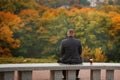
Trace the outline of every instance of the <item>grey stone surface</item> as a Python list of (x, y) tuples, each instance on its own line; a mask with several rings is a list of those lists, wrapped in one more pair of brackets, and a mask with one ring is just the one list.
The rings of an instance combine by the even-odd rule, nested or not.
[(68, 65), (64, 64), (52, 63), (39, 63), (35, 64), (37, 63), (33, 63), (31, 64), (0, 64), (0, 72), (5, 71), (15, 71), (16, 70), (21, 71), (36, 70), (69, 70), (84, 69), (113, 69), (120, 70), (120, 64), (118, 63), (93, 63), (91, 66), (90, 63), (85, 63), (77, 65)]
[(76, 70), (68, 70), (67, 73), (67, 80), (76, 80)]
[(51, 70), (50, 73), (50, 80), (62, 80), (62, 71), (60, 70)]
[(55, 75), (54, 73), (54, 80), (62, 80), (62, 71), (58, 70), (54, 71)]
[(4, 72), (0, 72), (0, 80), (4, 80)]
[(9, 71), (11, 72), (4, 72), (4, 80), (14, 80), (14, 71)]
[(5, 72), (0, 72), (0, 80), (14, 80), (14, 71), (7, 71)]
[[(50, 70), (51, 72), (51, 80), (61, 80), (61, 71), (64, 70), (69, 70), (70, 72), (71, 73), (67, 73), (73, 77), (68, 76), (70, 77), (69, 80), (74, 80), (74, 71), (78, 69), (88, 69), (92, 70), (91, 75), (91, 80), (100, 80), (100, 70), (102, 69), (106, 69), (107, 75), (106, 79), (109, 80), (115, 80), (113, 79), (114, 73), (113, 74), (114, 70), (120, 70), (120, 64), (118, 63), (93, 63), (91, 66), (90, 63), (86, 63), (75, 65), (60, 64), (56, 63), (34, 63), (30, 64), (30, 63), (28, 64), (0, 64), (0, 80), (13, 80), (13, 75), (14, 77), (13, 73), (14, 71), (18, 71), (19, 73), (19, 80), (32, 80), (32, 71), (45, 70)], [(12, 77), (9, 79), (7, 78)], [(11, 73), (8, 73), (9, 72)]]
[(32, 71), (19, 71), (18, 74), (18, 80), (32, 80)]
[(106, 80), (114, 80), (114, 70), (106, 70)]
[(96, 69), (92, 70), (91, 69), (90, 77), (91, 79), (89, 80), (101, 80), (101, 70), (98, 69), (94, 70)]

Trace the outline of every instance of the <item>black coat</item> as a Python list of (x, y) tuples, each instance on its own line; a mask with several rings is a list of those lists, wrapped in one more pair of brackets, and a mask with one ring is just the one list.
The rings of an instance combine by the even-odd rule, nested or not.
[(61, 57), (58, 61), (58, 63), (72, 64), (81, 64), (82, 62), (82, 60), (80, 56), (82, 52), (82, 49), (81, 42), (73, 37), (69, 37), (69, 38), (62, 40), (61, 47)]

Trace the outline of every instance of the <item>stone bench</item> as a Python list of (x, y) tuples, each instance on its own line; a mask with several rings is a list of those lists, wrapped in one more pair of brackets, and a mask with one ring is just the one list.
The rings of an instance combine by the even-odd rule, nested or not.
[(90, 80), (101, 80), (101, 70), (104, 69), (106, 70), (106, 80), (114, 80), (114, 70), (120, 70), (120, 64), (118, 63), (93, 63), (92, 65), (89, 63), (85, 63), (77, 65), (69, 65), (65, 64), (51, 63), (33, 63), (29, 64), (0, 64), (0, 80), (14, 80), (14, 74), (16, 70), (18, 73), (18, 79), (16, 80), (32, 80), (32, 71), (39, 70), (50, 70), (50, 80), (62, 80), (62, 70), (67, 70), (68, 74), (67, 72), (67, 80), (75, 80), (75, 71), (79, 69), (79, 70), (84, 69), (90, 69)]

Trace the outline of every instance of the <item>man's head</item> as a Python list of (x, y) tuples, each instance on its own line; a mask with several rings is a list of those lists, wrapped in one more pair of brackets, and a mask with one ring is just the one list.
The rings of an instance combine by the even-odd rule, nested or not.
[(67, 32), (67, 36), (70, 37), (74, 37), (74, 30), (73, 29), (69, 29)]

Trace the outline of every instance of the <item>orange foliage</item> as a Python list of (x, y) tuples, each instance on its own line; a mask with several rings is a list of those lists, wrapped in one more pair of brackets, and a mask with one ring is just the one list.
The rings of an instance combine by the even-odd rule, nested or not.
[(33, 17), (37, 15), (38, 17), (38, 12), (37, 11), (32, 9), (27, 9), (29, 10), (22, 10), (19, 15), (22, 16), (26, 15), (28, 17), (33, 16)]
[(20, 45), (20, 41), (18, 40), (13, 38), (13, 34), (16, 29), (19, 29), (18, 24), (20, 22), (20, 18), (17, 16), (9, 12), (5, 13), (6, 12), (0, 12), (0, 18), (1, 22), (0, 23), (0, 42), (1, 40), (0, 45), (0, 57), (2, 57), (13, 56), (9, 53), (11, 52), (10, 49), (11, 48), (18, 48)]
[(74, 16), (76, 14), (83, 13), (87, 13), (92, 10), (96, 10), (92, 8), (73, 8), (69, 10), (66, 10), (66, 13), (70, 16)]
[(10, 54), (10, 49), (8, 48), (4, 48), (4, 49), (0, 47), (0, 57), (8, 58), (6, 57), (12, 57), (11, 52)]
[[(22, 20), (24, 24), (28, 23), (32, 20), (34, 20), (40, 17), (39, 16), (39, 15), (37, 11), (32, 9), (27, 9), (29, 10), (22, 10), (19, 15), (23, 20)], [(26, 20), (26, 18), (27, 18), (27, 19)]]
[[(14, 32), (16, 29), (20, 29), (18, 28), (22, 26), (18, 25), (19, 21), (20, 23), (20, 19), (17, 15), (13, 15), (13, 14), (9, 12), (5, 13), (6, 12), (0, 12), (0, 17), (1, 23), (0, 21), (0, 26), (4, 26), (5, 25), (9, 26), (9, 28), (11, 28)], [(14, 25), (14, 26), (13, 27), (13, 25)]]
[(111, 21), (112, 26), (110, 32), (110, 34), (114, 36), (114, 35), (118, 34), (117, 33), (120, 29), (120, 14), (115, 12), (110, 12), (109, 15), (111, 19), (112, 23)]
[(114, 12), (118, 11), (117, 7), (112, 5), (110, 5), (103, 7), (103, 9), (100, 9), (105, 12), (109, 12), (114, 11)]
[(42, 18), (46, 19), (47, 20), (52, 19), (50, 18), (55, 18), (60, 12), (60, 10), (54, 9), (48, 9), (44, 14), (43, 12)]

